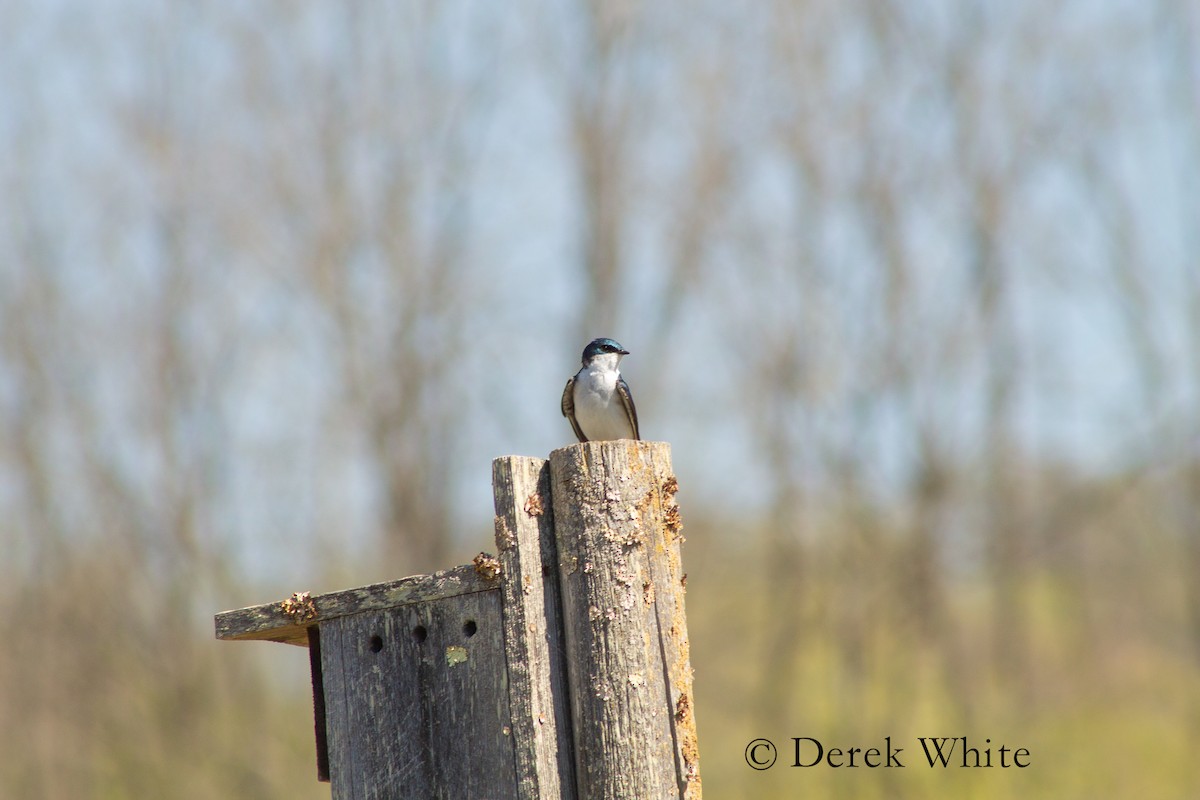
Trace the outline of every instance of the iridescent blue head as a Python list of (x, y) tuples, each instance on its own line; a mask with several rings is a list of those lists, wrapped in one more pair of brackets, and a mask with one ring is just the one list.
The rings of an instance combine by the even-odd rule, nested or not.
[(591, 341), (584, 349), (582, 355), (582, 363), (586, 365), (596, 356), (607, 353), (612, 354), (617, 354), (621, 356), (629, 354), (619, 343), (610, 338), (598, 338)]

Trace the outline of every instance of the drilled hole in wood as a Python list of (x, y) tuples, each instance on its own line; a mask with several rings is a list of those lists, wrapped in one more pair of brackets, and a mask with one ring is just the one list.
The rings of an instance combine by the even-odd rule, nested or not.
[(428, 633), (426, 627), (419, 625), (412, 629), (412, 638), (418, 642), (422, 642), (426, 640)]
[(463, 626), (463, 631), (466, 637), (473, 637), (477, 631), (477, 623), (473, 620), (467, 620)]
[(381, 637), (377, 635), (372, 635), (369, 640), (369, 648), (371, 652), (376, 653), (380, 652), (383, 647), (383, 642)]

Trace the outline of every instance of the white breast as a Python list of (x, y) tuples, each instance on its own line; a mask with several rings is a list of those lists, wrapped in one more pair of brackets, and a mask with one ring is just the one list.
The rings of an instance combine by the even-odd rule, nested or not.
[(593, 365), (577, 373), (574, 389), (575, 417), (585, 436), (592, 441), (597, 441), (634, 438), (634, 432), (616, 387), (620, 372)]

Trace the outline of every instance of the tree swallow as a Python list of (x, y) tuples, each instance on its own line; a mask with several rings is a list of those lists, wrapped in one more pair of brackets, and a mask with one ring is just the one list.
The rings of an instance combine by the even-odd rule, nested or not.
[(566, 383), (561, 402), (562, 413), (567, 418), (580, 442), (623, 439), (639, 439), (638, 420), (635, 406), (628, 386), (619, 373), (618, 366), (622, 356), (630, 354), (620, 344), (610, 338), (598, 338), (588, 344), (582, 352), (582, 368)]

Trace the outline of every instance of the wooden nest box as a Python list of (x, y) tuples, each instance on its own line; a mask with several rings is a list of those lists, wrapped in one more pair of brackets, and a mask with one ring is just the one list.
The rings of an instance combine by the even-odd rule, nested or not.
[(413, 798), (631, 798), (700, 798), (700, 784), (680, 553), (681, 527), (668, 444), (623, 440), (572, 445), (552, 452), (549, 460), (507, 456), (493, 461), (496, 557), (481, 553), (471, 565), (325, 595), (298, 593), (284, 601), (217, 614), (218, 639), (276, 641), (308, 647), (312, 672), (319, 778), (330, 781), (334, 800)]

